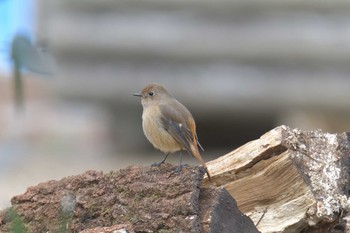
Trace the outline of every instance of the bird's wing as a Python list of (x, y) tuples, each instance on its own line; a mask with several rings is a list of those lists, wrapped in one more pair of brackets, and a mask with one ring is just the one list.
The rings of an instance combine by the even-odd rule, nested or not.
[(198, 139), (198, 137), (196, 134), (196, 139), (198, 147), (203, 151), (204, 151), (204, 149), (200, 143)]
[(162, 114), (161, 115), (161, 122), (164, 129), (179, 143), (184, 147), (186, 151), (192, 154), (191, 147), (191, 143), (193, 142), (193, 138), (190, 126), (187, 121), (186, 118), (188, 118), (186, 114), (178, 109), (171, 108), (165, 105), (161, 105), (160, 108)]
[[(196, 126), (195, 127), (195, 122), (192, 116), (188, 110), (184, 106), (178, 102), (174, 102), (176, 103), (170, 109), (169, 105), (160, 105), (161, 117), (161, 123), (165, 130), (179, 143), (184, 147), (187, 152), (199, 160), (206, 169), (206, 165), (201, 156), (198, 150), (197, 145), (199, 145), (195, 130)], [(211, 180), (209, 172), (207, 171), (208, 179)], [(203, 148), (200, 146), (201, 150)]]

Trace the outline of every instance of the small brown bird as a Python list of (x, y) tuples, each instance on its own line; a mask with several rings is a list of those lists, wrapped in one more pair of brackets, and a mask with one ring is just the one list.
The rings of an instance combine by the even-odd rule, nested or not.
[[(205, 164), (199, 152), (198, 147), (204, 150), (198, 141), (195, 122), (193, 117), (187, 108), (178, 101), (162, 86), (158, 84), (150, 84), (142, 89), (141, 93), (136, 93), (133, 95), (141, 97), (141, 101), (143, 108), (142, 123), (144, 134), (154, 147), (165, 153), (167, 155), (161, 162), (153, 164), (158, 166), (164, 163), (169, 154), (175, 152), (184, 150), (199, 160), (202, 165), (207, 169)], [(206, 171), (209, 181), (211, 178), (209, 172)], [(181, 161), (178, 170), (181, 170), (182, 166)]]

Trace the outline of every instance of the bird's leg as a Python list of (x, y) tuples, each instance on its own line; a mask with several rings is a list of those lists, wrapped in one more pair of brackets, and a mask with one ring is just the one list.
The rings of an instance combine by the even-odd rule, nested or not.
[(188, 166), (188, 164), (182, 164), (182, 151), (180, 151), (180, 163), (178, 167), (176, 167), (175, 171), (170, 174), (169, 177), (175, 174), (177, 174), (181, 172), (183, 167)]
[(181, 172), (183, 166), (182, 163), (182, 153), (180, 150), (180, 162), (179, 166), (175, 169), (176, 174), (177, 173)]
[(175, 169), (175, 173), (177, 173), (181, 172), (182, 168), (186, 166), (188, 166), (188, 164), (182, 164), (182, 151), (180, 151), (180, 162), (179, 166)]
[(166, 153), (166, 155), (164, 159), (162, 161), (153, 163), (151, 166), (155, 166), (159, 167), (160, 165), (165, 163), (165, 161), (170, 153)]

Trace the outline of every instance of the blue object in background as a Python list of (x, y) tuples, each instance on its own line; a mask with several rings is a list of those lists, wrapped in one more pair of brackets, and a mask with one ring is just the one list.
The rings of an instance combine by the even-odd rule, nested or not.
[(7, 72), (11, 72), (12, 68), (11, 61), (11, 44), (14, 37), (19, 34), (24, 35), (32, 40), (34, 39), (33, 31), (34, 25), (34, 5), (33, 0), (0, 0), (0, 73)]

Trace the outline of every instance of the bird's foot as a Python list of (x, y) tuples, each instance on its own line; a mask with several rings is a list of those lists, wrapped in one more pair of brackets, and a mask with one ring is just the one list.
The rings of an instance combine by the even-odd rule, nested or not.
[(160, 167), (163, 163), (164, 165), (165, 161), (159, 161), (161, 162), (156, 162), (152, 164), (151, 163), (151, 167)]
[(176, 168), (174, 172), (175, 173), (180, 173), (181, 172), (183, 167), (187, 167), (190, 165), (186, 164), (182, 164), (177, 167)]
[(175, 174), (178, 174), (182, 171), (183, 167), (190, 166), (187, 164), (182, 164), (178, 166), (177, 166), (174, 171), (175, 172), (173, 172), (168, 176), (170, 177)]
[(180, 166), (177, 166), (174, 172), (175, 173), (180, 173), (182, 171), (183, 165), (178, 165)]

